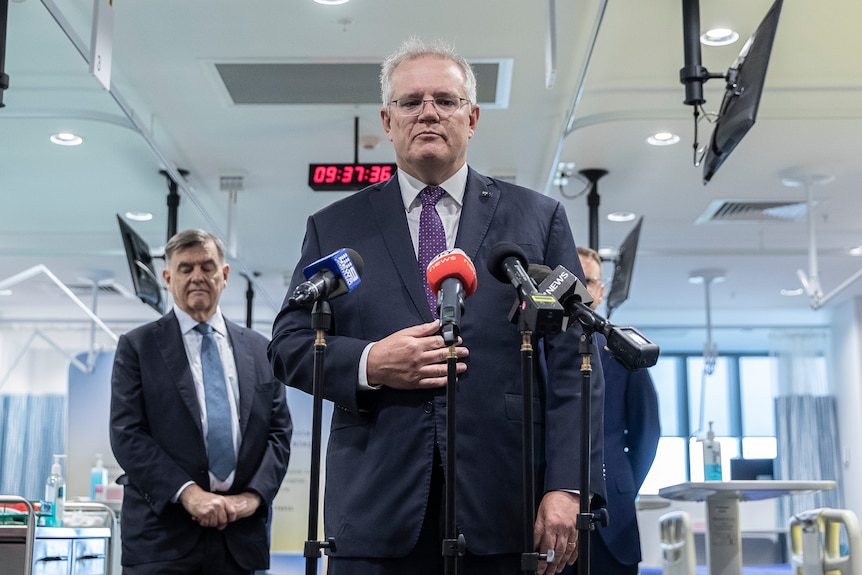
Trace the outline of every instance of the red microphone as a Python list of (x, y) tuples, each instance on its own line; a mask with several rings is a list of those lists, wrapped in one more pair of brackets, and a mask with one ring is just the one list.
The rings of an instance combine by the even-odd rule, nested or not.
[(438, 294), (438, 313), (440, 320), (441, 331), (446, 345), (452, 345), (456, 343), (460, 332), (460, 321), (464, 305), (464, 299), (474, 293), (477, 288), (477, 275), (473, 262), (462, 250), (457, 248), (440, 253), (430, 262), (426, 270), (426, 276), (430, 288)]

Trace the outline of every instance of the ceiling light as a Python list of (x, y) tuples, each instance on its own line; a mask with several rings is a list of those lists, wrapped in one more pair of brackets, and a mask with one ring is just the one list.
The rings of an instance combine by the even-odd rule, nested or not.
[(71, 133), (66, 132), (62, 132), (50, 136), (50, 141), (55, 144), (65, 146), (75, 146), (79, 145), (83, 143), (83, 139), (81, 137)]
[(314, 0), (314, 2), (323, 5), (338, 5), (347, 3), (350, 0)]
[(675, 144), (679, 142), (681, 138), (677, 135), (669, 132), (658, 132), (653, 135), (648, 137), (647, 141), (650, 145), (657, 146), (666, 146)]
[(786, 288), (779, 291), (780, 295), (784, 296), (793, 297), (803, 295), (805, 289), (801, 288)]
[(125, 214), (126, 218), (135, 221), (139, 221), (143, 222), (145, 221), (149, 221), (153, 219), (152, 213), (144, 211), (127, 211)]
[(626, 222), (634, 220), (636, 216), (633, 212), (624, 212), (615, 212), (608, 214), (607, 219), (612, 222)]
[(8, 289), (3, 289), (1, 290), (0, 291), (0, 296), (9, 296), (13, 294), (12, 290)]
[(699, 284), (715, 282), (723, 282), (725, 279), (725, 270), (718, 268), (706, 268), (694, 270), (690, 273), (688, 281), (693, 284)]
[(856, 256), (862, 256), (862, 246), (855, 246), (857, 247), (850, 248), (848, 251), (849, 255)]
[(722, 46), (731, 44), (735, 42), (739, 39), (739, 34), (731, 29), (727, 28), (715, 28), (707, 31), (701, 35), (700, 40), (702, 44), (709, 46)]

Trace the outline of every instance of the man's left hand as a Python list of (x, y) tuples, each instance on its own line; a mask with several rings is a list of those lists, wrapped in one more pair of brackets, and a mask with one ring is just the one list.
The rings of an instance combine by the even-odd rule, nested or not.
[(578, 557), (578, 542), (577, 519), (580, 509), (579, 495), (562, 491), (552, 491), (545, 494), (538, 509), (534, 530), (534, 543), (539, 552), (544, 553), (551, 549), (555, 552), (551, 563), (540, 562), (537, 571), (539, 575), (546, 573), (554, 574), (561, 572), (565, 565), (572, 565)]

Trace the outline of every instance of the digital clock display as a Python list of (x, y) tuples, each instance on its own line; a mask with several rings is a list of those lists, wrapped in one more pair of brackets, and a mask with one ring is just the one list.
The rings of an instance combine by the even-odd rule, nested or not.
[(352, 163), (327, 163), (325, 164), (309, 164), (308, 184), (314, 191), (349, 191), (358, 190), (372, 184), (388, 180), (395, 172), (396, 164)]

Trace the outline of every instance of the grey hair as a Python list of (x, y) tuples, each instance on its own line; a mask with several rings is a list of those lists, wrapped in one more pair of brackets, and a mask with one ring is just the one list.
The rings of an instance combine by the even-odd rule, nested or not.
[(453, 47), (440, 40), (432, 42), (426, 42), (419, 38), (414, 36), (405, 41), (399, 48), (385, 59), (381, 66), (380, 80), (382, 101), (384, 109), (388, 106), (392, 97), (391, 77), (394, 71), (401, 63), (425, 57), (430, 57), (451, 61), (461, 68), (464, 78), (464, 87), (467, 98), (472, 104), (476, 104), (476, 95), (477, 85), (474, 71), (468, 61), (456, 53)]
[(177, 233), (171, 237), (165, 246), (164, 251), (166, 263), (170, 261), (174, 253), (193, 247), (206, 245), (210, 241), (215, 245), (220, 263), (224, 263), (225, 259), (225, 255), (223, 242), (216, 236), (204, 230), (198, 229), (189, 229)]

